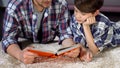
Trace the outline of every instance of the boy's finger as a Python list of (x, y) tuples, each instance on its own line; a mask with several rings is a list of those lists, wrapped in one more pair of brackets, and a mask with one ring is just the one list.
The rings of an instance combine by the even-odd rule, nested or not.
[(86, 62), (88, 62), (92, 60), (91, 54), (92, 53), (88, 52), (86, 58)]
[(85, 55), (81, 57), (80, 58), (81, 61), (86, 61), (86, 56)]

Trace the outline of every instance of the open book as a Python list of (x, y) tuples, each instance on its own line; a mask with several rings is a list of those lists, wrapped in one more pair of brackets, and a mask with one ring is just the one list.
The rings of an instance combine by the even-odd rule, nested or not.
[(66, 47), (57, 49), (56, 51), (51, 51), (53, 50), (49, 51), (51, 50), (42, 50), (34, 49), (30, 49), (27, 51), (37, 54), (39, 56), (52, 57), (52, 58), (56, 57), (65, 53), (73, 50), (81, 46), (77, 45), (73, 45), (75, 46)]

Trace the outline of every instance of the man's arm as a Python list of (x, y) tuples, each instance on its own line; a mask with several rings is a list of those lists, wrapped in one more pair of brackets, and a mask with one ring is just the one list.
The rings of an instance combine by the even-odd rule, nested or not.
[(28, 51), (28, 49), (34, 48), (32, 47), (27, 47), (23, 50), (21, 50), (19, 46), (16, 44), (12, 44), (10, 45), (9, 45), (7, 49), (7, 53), (13, 57), (14, 57), (19, 60), (26, 64), (30, 64), (34, 62), (34, 58), (39, 56), (37, 56), (37, 55), (33, 53)]
[(20, 59), (20, 55), (22, 54), (22, 50), (20, 48), (17, 44), (12, 44), (8, 46), (7, 51), (8, 54), (18, 59), (19, 61)]

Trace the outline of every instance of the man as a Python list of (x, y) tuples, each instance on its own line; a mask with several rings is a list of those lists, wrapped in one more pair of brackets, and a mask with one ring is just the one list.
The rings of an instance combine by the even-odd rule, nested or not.
[[(33, 42), (45, 43), (53, 41), (56, 35), (56, 32), (60, 32), (59, 37), (61, 37), (60, 40), (61, 40), (65, 39), (60, 36), (65, 36), (69, 38), (69, 37), (65, 35), (66, 33), (66, 29), (68, 25), (67, 25), (68, 23), (69, 15), (66, 1), (64, 0), (10, 0), (10, 1), (6, 9), (4, 20), (3, 29), (3, 31), (2, 46), (5, 52), (21, 61), (24, 63), (28, 64), (33, 63), (35, 57), (37, 57), (38, 56), (30, 52), (28, 52), (28, 48), (29, 49), (33, 47), (26, 47), (25, 49), (21, 50), (20, 47), (21, 47), (18, 43), (18, 38), (22, 37), (32, 41)], [(67, 39), (63, 42), (60, 41), (64, 46), (69, 45), (66, 41), (68, 41), (71, 39)]]

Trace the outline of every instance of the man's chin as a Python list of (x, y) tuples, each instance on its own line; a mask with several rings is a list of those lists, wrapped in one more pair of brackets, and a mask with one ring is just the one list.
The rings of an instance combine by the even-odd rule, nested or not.
[(51, 6), (50, 2), (49, 4), (45, 4), (44, 7), (47, 8)]
[(50, 7), (50, 5), (49, 5), (45, 6), (43, 7), (46, 8)]

